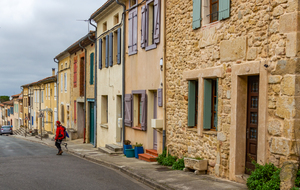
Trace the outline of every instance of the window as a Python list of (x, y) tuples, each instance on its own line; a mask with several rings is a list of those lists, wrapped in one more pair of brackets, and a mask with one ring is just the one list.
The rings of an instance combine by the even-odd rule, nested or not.
[(61, 108), (61, 122), (64, 123), (64, 105), (62, 103)]
[(93, 85), (94, 83), (94, 53), (91, 53), (90, 56), (90, 85)]
[(128, 55), (132, 55), (137, 53), (137, 7), (136, 7), (129, 12), (129, 16), (128, 20), (129, 24), (128, 29), (129, 30), (128, 33), (129, 37), (128, 38)]
[(106, 95), (102, 95), (101, 104), (101, 123), (103, 124), (107, 124), (108, 122), (108, 96)]
[(63, 68), (63, 64), (61, 64), (61, 71)]
[[(63, 73), (61, 73), (61, 81), (60, 79), (61, 85), (61, 94), (63, 91)], [(49, 94), (51, 93), (49, 92), (48, 92)]]
[(141, 46), (142, 48), (146, 48), (146, 50), (150, 50), (156, 48), (156, 45), (159, 43), (160, 39), (160, 0), (148, 0), (145, 6), (143, 6), (141, 11), (142, 15), (141, 22)]
[(77, 86), (77, 56), (75, 56), (74, 59), (74, 69), (73, 78), (74, 88), (78, 87)]
[(197, 127), (198, 105), (198, 80), (191, 80), (189, 81), (188, 90), (188, 127)]
[(118, 30), (116, 31), (114, 31), (113, 36), (113, 65), (116, 65), (117, 64), (118, 52), (118, 41), (119, 43), (118, 38)]
[(65, 64), (65, 68), (67, 68), (67, 61)]
[[(106, 42), (107, 38), (105, 37), (103, 38), (102, 49), (101, 47), (102, 51), (101, 58), (102, 56), (101, 68), (102, 70), (102, 66), (104, 67), (105, 66), (107, 68), (106, 66), (107, 62), (106, 64), (106, 55), (108, 50), (106, 50)], [(102, 65), (102, 64), (104, 64), (106, 65)]]
[(57, 89), (56, 83), (54, 83), (54, 100), (56, 100), (57, 92), (56, 91), (56, 87)]
[(203, 123), (203, 128), (207, 130), (217, 130), (218, 120), (218, 115), (217, 117), (218, 111), (218, 79), (204, 79), (204, 104)]
[(193, 0), (193, 29), (197, 29), (201, 27), (201, 21), (203, 26), (203, 24), (208, 24), (219, 20), (223, 20), (229, 18), (230, 16), (230, 0)]
[(131, 94), (126, 94), (125, 97), (125, 125), (128, 126), (145, 131), (147, 130), (147, 101), (146, 90), (136, 90), (131, 92), (133, 93)]
[(103, 32), (107, 31), (107, 22), (104, 22), (103, 25)]
[(118, 24), (119, 22), (119, 15), (118, 12), (115, 16), (114, 14), (114, 25)]
[(131, 7), (137, 4), (137, 0), (129, 0), (129, 6)]
[(45, 99), (47, 100), (47, 95), (48, 90), (47, 89), (47, 85), (45, 85), (46, 93), (45, 97), (46, 97)]
[(43, 94), (44, 96), (44, 91), (42, 89), (41, 94), (41, 103), (44, 103), (44, 97)]
[[(65, 83), (64, 87), (66, 93), (67, 91), (67, 73), (64, 73), (64, 85)], [(49, 83), (49, 85), (50, 85), (50, 84)]]

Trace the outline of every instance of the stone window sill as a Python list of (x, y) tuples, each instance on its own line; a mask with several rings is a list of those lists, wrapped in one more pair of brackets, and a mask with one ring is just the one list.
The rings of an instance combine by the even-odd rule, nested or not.
[(143, 131), (140, 127), (132, 127), (132, 129)]
[(105, 124), (104, 124), (99, 125), (103, 128), (109, 129), (108, 128), (108, 124), (107, 123)]
[(212, 135), (217, 135), (217, 131), (212, 131), (208, 130), (208, 131), (203, 130), (202, 134), (203, 132), (203, 134)]
[(191, 127), (193, 128), (189, 128), (189, 127), (185, 130), (188, 131), (197, 133), (197, 128)]

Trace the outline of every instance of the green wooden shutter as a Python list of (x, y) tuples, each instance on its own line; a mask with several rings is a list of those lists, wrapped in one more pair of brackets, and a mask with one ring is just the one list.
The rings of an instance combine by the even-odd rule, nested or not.
[(94, 79), (94, 53), (91, 53), (90, 56), (90, 84), (93, 85)]
[(196, 104), (195, 106), (196, 98), (196, 81), (191, 80), (190, 82), (189, 80), (188, 99), (188, 127), (194, 127), (195, 125), (195, 112)]
[(203, 0), (193, 0), (193, 29), (196, 29), (201, 27), (201, 19), (202, 21), (201, 14), (201, 1)]
[(223, 20), (230, 17), (230, 0), (219, 0), (219, 17), (218, 15), (219, 20)]
[(211, 111), (212, 94), (212, 81), (208, 79), (204, 79), (204, 105), (203, 122), (203, 128), (206, 129), (211, 129), (211, 117), (212, 109)]
[(218, 130), (218, 80), (219, 80), (217, 77), (216, 82), (216, 98), (215, 109), (216, 113), (215, 122), (214, 120), (215, 124), (216, 130)]

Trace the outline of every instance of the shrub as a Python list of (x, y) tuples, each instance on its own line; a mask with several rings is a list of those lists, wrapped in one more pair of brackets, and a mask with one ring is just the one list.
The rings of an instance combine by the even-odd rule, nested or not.
[(167, 166), (171, 166), (176, 162), (177, 158), (176, 156), (171, 156), (169, 153), (167, 157), (166, 150), (166, 148), (161, 155), (160, 153), (157, 159), (157, 162), (161, 165)]
[(180, 159), (176, 159), (178, 160), (173, 164), (172, 169), (175, 170), (183, 170), (185, 167), (184, 162), (184, 158)]
[(295, 186), (298, 187), (300, 187), (300, 170), (298, 170), (295, 182)]
[(251, 162), (255, 165), (255, 169), (251, 174), (247, 181), (247, 187), (251, 190), (280, 190), (280, 169), (275, 166), (271, 163), (263, 165), (261, 165), (257, 163), (254, 161)]

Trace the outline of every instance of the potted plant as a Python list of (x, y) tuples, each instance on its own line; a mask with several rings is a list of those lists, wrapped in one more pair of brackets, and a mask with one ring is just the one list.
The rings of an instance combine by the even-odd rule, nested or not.
[(137, 143), (134, 145), (135, 158), (138, 158), (138, 154), (143, 154), (144, 152), (143, 148), (143, 144), (135, 142)]
[(208, 166), (208, 160), (203, 160), (205, 159), (197, 157), (195, 158), (184, 158), (184, 163), (185, 167), (184, 171), (195, 170), (195, 174), (205, 174), (207, 170)]
[(125, 156), (126, 154), (126, 149), (132, 149), (132, 145), (130, 145), (131, 143), (131, 141), (127, 140), (125, 140), (123, 146), (123, 152)]

